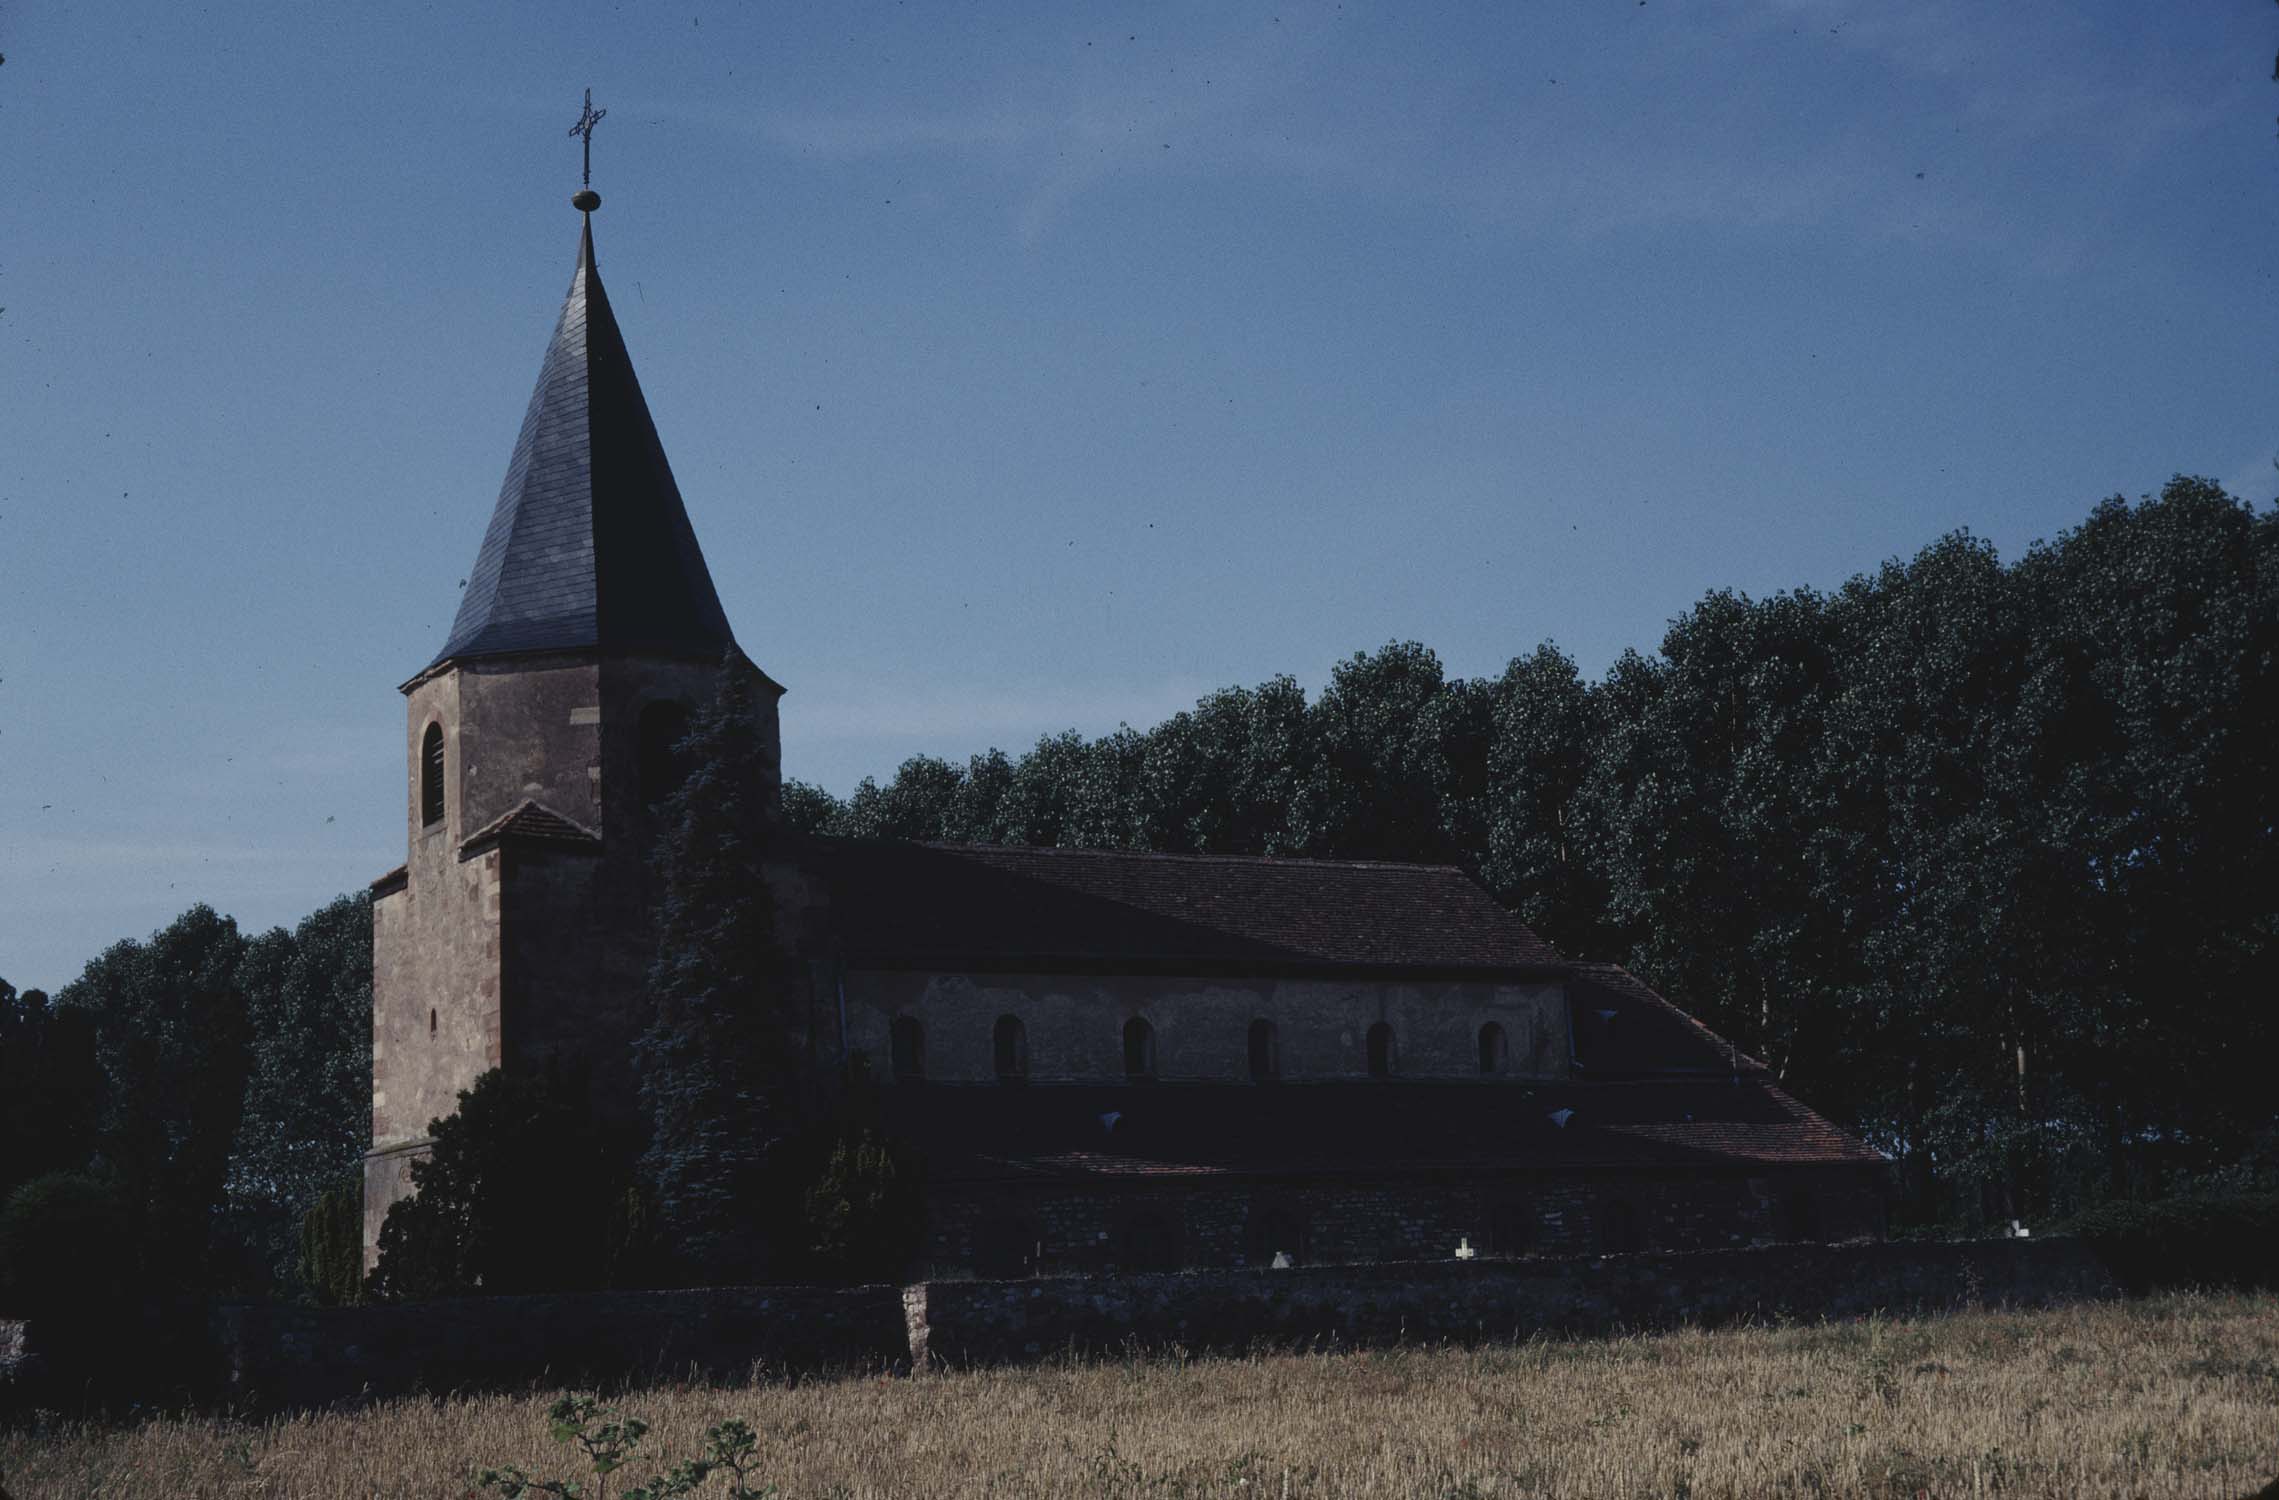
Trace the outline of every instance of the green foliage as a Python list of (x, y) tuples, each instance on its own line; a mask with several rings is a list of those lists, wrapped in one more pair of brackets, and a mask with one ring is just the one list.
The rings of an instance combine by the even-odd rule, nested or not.
[(913, 758), (888, 785), (865, 784), (844, 806), (806, 788), (802, 825), (843, 833), (1049, 845), (1458, 862), (1567, 953), (1622, 961), (1898, 1159), (1904, 1221), (2034, 1218), (2218, 1171), (2275, 1129), (2268, 1065), (2279, 1032), (2279, 733), (2279, 510), (2246, 506), (2205, 481), (2177, 478), (2156, 497), (2099, 504), (2080, 526), (2006, 564), (1985, 541), (1959, 532), (1827, 592), (1710, 593), (1671, 622), (1656, 654), (1627, 653), (1594, 683), (1547, 645), (1488, 680), (1453, 679), (1415, 642), (1347, 658), (1312, 704), (1289, 678), (1214, 694), (1145, 732), (1048, 736), (1020, 757)]
[(407, 1301), (480, 1292), (502, 1294), (592, 1289), (607, 1284), (610, 1261), (609, 1210), (625, 1179), (594, 1120), (584, 1081), (550, 1072), (533, 1077), (490, 1070), (459, 1096), (454, 1115), (430, 1122), (431, 1151), (410, 1166), (414, 1195), (391, 1206), (379, 1236), (377, 1262), (367, 1292), (376, 1301)]
[(808, 1146), (792, 1193), (801, 1240), (796, 1249), (796, 1263), (808, 1278), (861, 1283), (898, 1280), (922, 1240), (925, 1221), (921, 1174), (914, 1158), (873, 1130), (859, 1126), (822, 1133)]
[(199, 904), (145, 942), (116, 943), (58, 995), (57, 1004), (88, 1016), (105, 1085), (100, 1150), (126, 1190), (143, 1202), (151, 1273), (165, 1283), (188, 1287), (208, 1284), (216, 1209), (222, 1200), (230, 1153), (242, 1115), (249, 1064), (249, 1010), (238, 974), (246, 946), (233, 921)]
[(137, 1205), (136, 1218), (150, 1237), (146, 1260), (158, 1283), (182, 1290), (268, 1291), (293, 1280), (299, 1216), (318, 1193), (354, 1165), (369, 1128), (370, 914), (366, 897), (339, 898), (299, 924), (246, 940), (231, 920), (198, 905), (146, 940), (114, 943), (51, 1002), (0, 983), (0, 1192), (37, 1173), (99, 1165)]
[(824, 789), (792, 778), (786, 778), (782, 785), (782, 810), (786, 828), (795, 833), (821, 833), (841, 811), (837, 799)]
[(112, 1307), (144, 1290), (139, 1251), (142, 1239), (136, 1201), (114, 1181), (85, 1172), (53, 1172), (19, 1185), (0, 1206), (0, 1306), (22, 1311)]
[(302, 920), (292, 932), (276, 929), (249, 942), (238, 980), (249, 1011), (249, 1062), (243, 1113), (229, 1161), (226, 1185), (229, 1226), (246, 1244), (248, 1258), (268, 1285), (289, 1284), (301, 1260), (295, 1230), (308, 1208), (356, 1167), (370, 1133), (372, 922), (368, 895), (340, 897)]
[[(619, 1500), (665, 1500), (699, 1493), (714, 1475), (722, 1476), (729, 1500), (758, 1500), (778, 1494), (777, 1487), (753, 1488), (757, 1462), (757, 1436), (747, 1423), (732, 1419), (707, 1430), (703, 1453), (624, 1491)], [(625, 1468), (650, 1429), (646, 1421), (602, 1407), (593, 1394), (567, 1394), (549, 1408), (549, 1432), (555, 1443), (576, 1445), (581, 1450), (596, 1481), (595, 1500), (607, 1500), (610, 1476)], [(483, 1469), (475, 1479), (482, 1489), (496, 1489), (509, 1500), (529, 1495), (547, 1495), (569, 1500), (584, 1500), (588, 1493), (577, 1481), (535, 1479), (517, 1466)]]
[(361, 1177), (349, 1177), (318, 1196), (305, 1212), (301, 1220), (299, 1273), (302, 1283), (322, 1306), (350, 1306), (363, 1301), (364, 1279), (362, 1226), (363, 1188)]
[(652, 1195), (639, 1180), (628, 1182), (608, 1199), (605, 1235), (604, 1266), (605, 1285), (615, 1288), (656, 1286), (669, 1277), (672, 1258)]
[(94, 1027), (86, 1011), (56, 1007), (39, 989), (21, 993), (0, 980), (0, 1199), (21, 1183), (49, 1172), (77, 1169), (87, 1163), (95, 1149), (103, 1101), (103, 1081), (96, 1055)]
[(768, 1234), (752, 1213), (770, 1175), (770, 1155), (796, 1121), (793, 1062), (783, 1020), (795, 969), (777, 939), (768, 865), (775, 811), (768, 799), (773, 767), (755, 705), (763, 686), (748, 661), (731, 652), (717, 700), (696, 716), (680, 749), (692, 771), (668, 805), (657, 861), (662, 884), (659, 951), (649, 977), (654, 1019), (634, 1048), (644, 1101), (654, 1126), (641, 1170), (668, 1235), (688, 1274), (698, 1279), (750, 1280), (765, 1270)]
[(2135, 1294), (2170, 1287), (2279, 1287), (2279, 1193), (2184, 1196), (2151, 1202), (2109, 1201), (2078, 1216), (2067, 1228), (2091, 1244)]

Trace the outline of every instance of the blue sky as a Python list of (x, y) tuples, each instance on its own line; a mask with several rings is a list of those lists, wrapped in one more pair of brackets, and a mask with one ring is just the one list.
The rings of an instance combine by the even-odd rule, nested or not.
[(787, 770), (840, 792), (922, 750), (953, 756), (1158, 719), (1212, 688), (1288, 671), (1313, 688), (1341, 655), (1413, 637), (1471, 676), (1551, 638), (1595, 674), (1709, 588), (1822, 587), (1965, 526), (2014, 555), (2108, 496), (2201, 472), (2260, 502), (2277, 492), (2278, 11), (2262, 0), (2052, 5), (1705, 0), (1448, 7), (1216, 2), (1202, 5), (592, 6), (17, 6), (0, 15), (0, 976), (53, 987), (103, 947), (204, 899), (255, 927), (290, 921), (402, 859), (402, 682), (444, 639), (574, 260), (579, 91), (595, 88), (599, 259), (728, 613), (749, 653), (783, 683)]

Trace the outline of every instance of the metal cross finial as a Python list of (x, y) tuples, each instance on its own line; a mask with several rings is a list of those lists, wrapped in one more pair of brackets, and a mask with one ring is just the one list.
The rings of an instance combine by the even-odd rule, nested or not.
[(595, 127), (606, 115), (606, 109), (597, 110), (592, 106), (590, 87), (585, 90), (584, 107), (579, 121), (569, 129), (568, 134), (583, 138), (583, 185), (590, 188), (591, 166), (591, 138)]

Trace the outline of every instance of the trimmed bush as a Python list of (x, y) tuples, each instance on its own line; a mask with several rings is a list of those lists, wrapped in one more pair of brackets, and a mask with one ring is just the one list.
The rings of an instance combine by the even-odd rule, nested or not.
[(300, 1231), (300, 1273), (303, 1282), (321, 1306), (349, 1306), (363, 1301), (362, 1181), (352, 1176), (319, 1196), (303, 1216)]

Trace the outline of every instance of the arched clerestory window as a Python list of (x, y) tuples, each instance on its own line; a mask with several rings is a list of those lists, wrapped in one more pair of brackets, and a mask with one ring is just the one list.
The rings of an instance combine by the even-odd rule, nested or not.
[(1027, 1077), (1028, 1063), (1024, 1024), (1017, 1016), (1008, 1014), (1000, 1017), (995, 1025), (993, 1036), (993, 1054), (995, 1074), (1001, 1082), (1017, 1082)]
[(1390, 1078), (1397, 1068), (1394, 1032), (1389, 1023), (1381, 1021), (1369, 1027), (1366, 1041), (1368, 1074), (1374, 1078)]
[(1259, 1017), (1252, 1022), (1249, 1029), (1248, 1044), (1249, 1077), (1255, 1082), (1268, 1082), (1280, 1078), (1280, 1064), (1278, 1029), (1273, 1021)]
[(1498, 1023), (1491, 1021), (1482, 1025), (1478, 1037), (1478, 1051), (1479, 1073), (1485, 1077), (1503, 1074), (1508, 1068), (1508, 1042), (1504, 1028)]
[(890, 1034), (891, 1065), (893, 1076), (897, 1082), (905, 1083), (922, 1081), (925, 1075), (923, 1027), (916, 1017), (905, 1015), (894, 1017)]
[(419, 776), (419, 804), (422, 827), (431, 827), (441, 824), (445, 816), (444, 768), (445, 756), (444, 732), (440, 723), (431, 723), (424, 733), (421, 744)]
[(1155, 1041), (1151, 1024), (1142, 1017), (1134, 1017), (1127, 1021), (1123, 1030), (1124, 1071), (1128, 1081), (1152, 1080), (1156, 1071)]
[(676, 701), (658, 700), (643, 707), (637, 726), (637, 774), (642, 802), (653, 805), (665, 801), (677, 791), (687, 772), (678, 744), (687, 734), (689, 719), (688, 709)]

